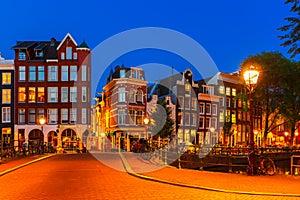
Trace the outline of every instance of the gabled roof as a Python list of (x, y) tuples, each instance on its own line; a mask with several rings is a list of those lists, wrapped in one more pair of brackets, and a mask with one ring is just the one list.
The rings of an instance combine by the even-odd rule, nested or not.
[(58, 44), (57, 50), (59, 50), (61, 46), (66, 40), (69, 36), (70, 38), (73, 42), (75, 45), (76, 47), (77, 45), (77, 44), (75, 40), (73, 38), (70, 33), (67, 33), (66, 35), (59, 45)]
[(82, 48), (89, 48), (85, 40), (77, 47)]
[(221, 81), (237, 84), (243, 84), (243, 79), (242, 81), (241, 77), (235, 75), (229, 74), (223, 72), (219, 72), (209, 80), (207, 82), (208, 85), (217, 85), (220, 83), (217, 81)]

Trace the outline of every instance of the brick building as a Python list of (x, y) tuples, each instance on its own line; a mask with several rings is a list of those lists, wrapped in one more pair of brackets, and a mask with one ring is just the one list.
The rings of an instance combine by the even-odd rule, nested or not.
[[(55, 148), (58, 146), (67, 149), (71, 149), (82, 145), (82, 141), (86, 144), (86, 139), (89, 135), (90, 111), (90, 75), (91, 71), (90, 58), (90, 50), (84, 41), (81, 45), (78, 45), (71, 35), (68, 32), (62, 41), (57, 41), (53, 38), (48, 41), (18, 41), (16, 45), (12, 47), (15, 52), (15, 130), (18, 136), (19, 148), (24, 142), (28, 142), (30, 147), (34, 149), (45, 142)], [(45, 118), (45, 124), (40, 124), (40, 118)]]

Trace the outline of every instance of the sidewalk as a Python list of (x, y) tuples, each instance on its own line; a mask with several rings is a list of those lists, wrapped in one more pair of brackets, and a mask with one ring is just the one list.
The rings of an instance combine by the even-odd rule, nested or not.
[(152, 162), (143, 160), (140, 154), (126, 153), (122, 153), (121, 158), (125, 159), (124, 164), (129, 172), (132, 170), (131, 174), (143, 178), (161, 182), (166, 182), (170, 184), (209, 190), (224, 192), (238, 193), (260, 195), (283, 196), (293, 196), (300, 197), (300, 193), (299, 189), (300, 183), (300, 176), (281, 175), (269, 176), (248, 176), (244, 174), (223, 173), (184, 169), (178, 169), (174, 167), (166, 166), (160, 166)]
[(42, 159), (44, 159), (52, 156), (55, 154), (41, 154), (37, 155), (29, 156), (17, 158), (3, 162), (0, 165), (0, 176), (1, 176), (9, 172), (13, 171), (17, 169), (25, 166), (34, 162), (36, 162)]

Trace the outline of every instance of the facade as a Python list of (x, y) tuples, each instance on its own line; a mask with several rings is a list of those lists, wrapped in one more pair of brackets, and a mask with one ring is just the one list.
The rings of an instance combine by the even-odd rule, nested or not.
[(0, 75), (1, 87), (0, 94), (1, 92), (0, 113), (1, 111), (0, 118), (0, 139), (1, 145), (0, 143), (1, 152), (9, 149), (14, 147), (14, 92), (14, 61), (12, 60), (5, 60), (5, 59), (1, 57), (1, 52), (0, 55)]
[[(20, 41), (12, 48), (15, 52), (15, 118), (15, 133), (18, 137), (18, 145), (21, 149), (24, 143), (29, 145), (29, 148), (37, 148), (44, 143), (55, 148), (61, 148), (70, 149), (80, 147), (87, 144), (87, 139), (90, 133), (89, 129), (90, 119), (90, 75), (91, 71), (90, 54), (90, 50), (84, 41), (81, 45), (77, 44), (70, 34), (67, 34), (62, 41), (57, 41), (53, 38), (49, 41)], [(40, 124), (41, 118), (45, 119), (45, 124)]]
[(121, 67), (117, 66), (114, 72), (112, 71), (107, 79), (107, 83), (103, 89), (104, 91), (99, 98), (98, 107), (98, 113), (101, 119), (98, 123), (102, 125), (100, 131), (109, 137), (112, 146), (106, 148), (120, 148), (127, 151), (130, 151), (130, 144), (135, 140), (148, 137), (147, 129), (144, 125), (144, 118), (147, 117), (147, 109), (146, 111), (147, 103), (147, 83), (144, 72), (141, 68), (133, 67), (127, 68), (123, 66)]

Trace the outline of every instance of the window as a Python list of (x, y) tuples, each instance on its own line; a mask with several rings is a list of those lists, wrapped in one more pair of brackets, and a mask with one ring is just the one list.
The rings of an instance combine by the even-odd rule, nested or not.
[(187, 96), (185, 98), (185, 109), (190, 109), (190, 98), (191, 97)]
[(77, 60), (77, 53), (75, 51), (73, 54), (73, 59), (76, 60)]
[(25, 66), (19, 66), (19, 81), (22, 82), (20, 81), (25, 81), (26, 79), (26, 70)]
[[(44, 112), (44, 108), (39, 108), (37, 109), (38, 113), (37, 111), (38, 117), (38, 119), (44, 118), (45, 116)], [(47, 123), (47, 122), (46, 121), (46, 123)]]
[(139, 90), (138, 92), (137, 90), (137, 102), (141, 102), (142, 104), (143, 100), (143, 91)]
[(2, 128), (2, 135), (3, 139), (2, 137), (4, 143), (8, 145), (11, 143), (11, 128)]
[(231, 121), (232, 123), (236, 123), (236, 112), (234, 111), (232, 111), (231, 116)]
[(136, 117), (136, 125), (143, 125), (143, 111), (137, 111), (136, 114), (137, 112)]
[(58, 81), (58, 67), (56, 66), (48, 66), (48, 81)]
[(11, 122), (11, 108), (9, 107), (2, 107), (2, 123), (7, 123)]
[(183, 108), (184, 104), (184, 97), (183, 96), (179, 96), (178, 99), (179, 106), (178, 104), (178, 106), (182, 108)]
[(44, 81), (45, 79), (44, 66), (38, 66), (38, 81)]
[(25, 110), (26, 109), (22, 108), (18, 110), (18, 118), (19, 124), (25, 124)]
[(68, 124), (69, 120), (68, 119), (68, 109), (64, 108), (62, 108), (61, 111), (61, 123), (64, 124)]
[(30, 108), (28, 109), (29, 119), (29, 123), (34, 124), (36, 123), (36, 118), (35, 109), (34, 108)]
[(219, 100), (221, 108), (222, 107), (224, 106), (224, 98), (222, 96)]
[(193, 113), (191, 115), (191, 124), (192, 126), (196, 126), (196, 115), (197, 114)]
[(126, 95), (125, 97), (126, 93), (126, 92), (125, 88), (119, 88), (118, 93), (118, 102), (125, 102), (126, 100)]
[(48, 109), (48, 123), (51, 124), (57, 124), (58, 112), (58, 110), (56, 109)]
[(204, 117), (200, 117), (199, 120), (199, 128), (202, 128), (203, 130), (204, 126)]
[(230, 88), (231, 87), (226, 87), (226, 95), (229, 96), (231, 95)]
[(28, 102), (31, 103), (35, 103), (36, 101), (36, 88), (34, 87), (29, 87), (28, 94)]
[(228, 96), (226, 99), (226, 106), (227, 108), (230, 107), (230, 98)]
[(68, 81), (69, 80), (68, 77), (68, 66), (62, 66), (62, 70), (61, 68), (62, 72), (62, 75), (61, 80), (64, 81)]
[(207, 114), (211, 114), (211, 105), (212, 104), (208, 103), (206, 105), (205, 113)]
[(56, 87), (48, 87), (48, 102), (58, 102), (58, 88)]
[(26, 100), (26, 95), (25, 91), (26, 93), (25, 87), (19, 87), (18, 90), (18, 102), (25, 102)]
[(74, 124), (75, 123), (77, 122), (77, 109), (75, 108), (71, 108), (70, 111), (70, 123)]
[(87, 109), (86, 108), (82, 108), (82, 124), (86, 124), (87, 122)]
[(240, 98), (236, 101), (238, 101), (238, 107), (241, 108), (242, 106), (242, 102)]
[(86, 87), (82, 87), (82, 102), (87, 102), (87, 88)]
[(36, 81), (36, 67), (34, 66), (29, 66), (29, 81)]
[(192, 98), (192, 110), (196, 110), (197, 106), (197, 99), (196, 98)]
[(214, 104), (212, 106), (212, 115), (217, 115), (217, 106), (218, 105)]
[(126, 124), (126, 112), (123, 110), (119, 110), (118, 113), (118, 124), (122, 124), (120, 125), (125, 124)]
[(183, 119), (182, 112), (178, 112), (178, 114), (177, 119), (179, 120), (177, 120), (180, 125), (183, 125)]
[(186, 83), (185, 86), (185, 91), (190, 92), (191, 88), (191, 85), (188, 83)]
[(77, 87), (70, 87), (70, 102), (77, 102)]
[(125, 70), (120, 70), (120, 78), (125, 78)]
[(72, 47), (67, 47), (66, 50), (66, 58), (67, 60), (71, 60), (72, 58)]
[(219, 117), (219, 122), (222, 122), (223, 124), (224, 120), (224, 110), (221, 110), (220, 108)]
[(11, 73), (2, 73), (2, 85), (10, 85), (11, 83)]
[(61, 102), (68, 102), (68, 87), (62, 87), (61, 90)]
[(225, 92), (225, 87), (223, 86), (219, 86), (219, 92), (220, 94), (224, 94)]
[(136, 102), (136, 98), (135, 100), (136, 96), (136, 91), (134, 90), (130, 90), (129, 99), (130, 103), (135, 103)]
[(11, 103), (11, 89), (2, 89), (2, 104), (7, 104)]
[(36, 50), (35, 54), (36, 52), (36, 57), (42, 57), (43, 55), (43, 51), (41, 50)]
[(18, 60), (25, 60), (26, 58), (26, 53), (24, 52), (19, 52), (19, 55)]
[(217, 126), (217, 118), (213, 117), (211, 119), (211, 127), (215, 128), (216, 130)]
[(214, 92), (214, 87), (212, 86), (203, 85), (202, 87), (203, 89), (203, 93), (206, 94), (212, 94), (213, 96)]
[(210, 128), (210, 118), (208, 117), (206, 118), (205, 119), (205, 126), (206, 130), (208, 128)]
[(131, 110), (129, 111), (130, 115), (129, 113), (130, 117), (129, 124), (130, 124), (134, 125), (135, 123), (135, 111), (133, 110)]
[(199, 109), (199, 113), (202, 114), (204, 114), (204, 108), (205, 104), (204, 103), (200, 103)]
[(226, 122), (230, 122), (231, 118), (230, 117), (230, 110), (226, 110)]
[(187, 130), (187, 128), (184, 132), (184, 137), (185, 135), (184, 140), (186, 142), (190, 142), (190, 130)]
[(77, 66), (70, 66), (70, 81), (77, 81)]
[(61, 54), (61, 60), (65, 60), (65, 53), (63, 51)]
[(236, 96), (236, 89), (234, 88), (232, 88), (232, 96)]
[(87, 66), (86, 65), (82, 65), (81, 69), (82, 67), (82, 81), (87, 81)]
[(190, 125), (190, 113), (185, 113), (184, 119), (185, 125)]
[(44, 87), (38, 87), (38, 102), (40, 103), (45, 102), (45, 98)]

